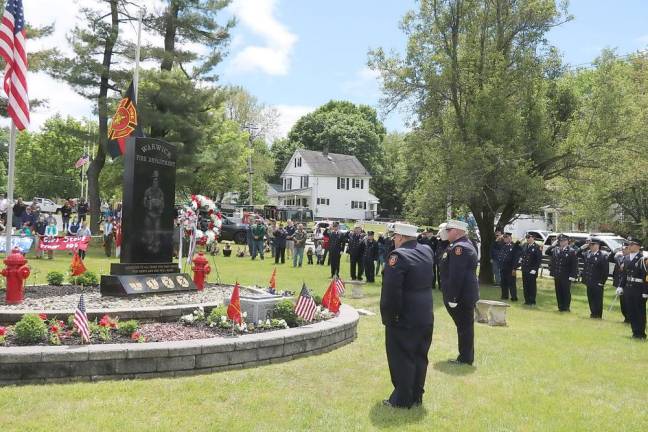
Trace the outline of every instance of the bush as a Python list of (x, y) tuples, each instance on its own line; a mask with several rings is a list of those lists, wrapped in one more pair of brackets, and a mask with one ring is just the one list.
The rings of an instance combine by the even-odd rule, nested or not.
[(78, 276), (70, 276), (69, 282), (73, 285), (94, 286), (98, 285), (98, 278), (95, 272), (87, 271)]
[(286, 299), (279, 302), (275, 305), (272, 311), (272, 318), (278, 320), (283, 319), (287, 323), (289, 327), (297, 327), (297, 316), (294, 311), (294, 303), (290, 300)]
[(47, 335), (47, 327), (45, 322), (36, 314), (27, 314), (14, 326), (14, 331), (18, 344), (36, 344), (44, 341)]
[(62, 285), (64, 278), (64, 274), (60, 272), (56, 271), (49, 271), (46, 276), (48, 284), (55, 286), (59, 286)]
[(119, 322), (118, 327), (118, 333), (121, 335), (129, 337), (139, 328), (139, 322), (136, 320), (128, 320), (130, 321)]
[(223, 316), (227, 319), (227, 308), (223, 305), (217, 307), (212, 309), (207, 319), (208, 323), (210, 324), (214, 323), (215, 324), (220, 324), (220, 323), (222, 319), (221, 317)]
[(316, 305), (320, 306), (322, 303), (322, 297), (318, 295), (312, 295), (313, 299)]

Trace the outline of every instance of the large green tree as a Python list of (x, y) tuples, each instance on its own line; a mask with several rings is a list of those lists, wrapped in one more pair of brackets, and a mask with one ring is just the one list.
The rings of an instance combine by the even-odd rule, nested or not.
[(64, 119), (58, 115), (46, 121), (40, 132), (30, 133), (24, 133), (19, 136), (16, 155), (16, 196), (22, 196), (26, 199), (30, 199), (35, 196), (56, 198), (79, 197), (80, 189), (80, 169), (75, 168), (75, 162), (80, 158), (84, 151), (84, 146), (88, 146), (94, 138), (93, 124), (83, 123), (68, 117)]
[(553, 0), (422, 0), (418, 10), (407, 13), (401, 26), (409, 37), (405, 56), (389, 56), (380, 49), (370, 52), (370, 65), (382, 74), (385, 96), (383, 103), (388, 110), (404, 102), (410, 103), (418, 120), (415, 130), (418, 142), (426, 151), (429, 164), (421, 171), (413, 197), (420, 203), (435, 203), (438, 212), (450, 204), (452, 208), (467, 208), (476, 219), (481, 236), (480, 280), (492, 282), (489, 249), (494, 240), (493, 227), (504, 227), (518, 212), (534, 210), (546, 195), (545, 182), (560, 175), (578, 165), (583, 143), (566, 140), (574, 101), (571, 89), (559, 85), (564, 71), (554, 50), (546, 46), (545, 34), (568, 18), (565, 3), (558, 4)]
[(366, 105), (357, 105), (347, 101), (331, 101), (312, 112), (303, 116), (297, 121), (288, 134), (288, 139), (293, 149), (302, 148), (318, 151), (322, 151), (328, 147), (328, 152), (355, 155), (370, 173), (381, 163), (382, 153), (381, 143), (387, 131), (378, 117), (375, 109)]

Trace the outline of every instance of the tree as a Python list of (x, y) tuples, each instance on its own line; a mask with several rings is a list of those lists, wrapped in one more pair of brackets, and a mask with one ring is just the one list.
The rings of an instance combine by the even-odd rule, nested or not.
[(371, 51), (369, 65), (382, 74), (384, 91), (383, 106), (387, 111), (405, 102), (410, 102), (418, 119), (416, 126), (417, 139), (428, 155), (429, 164), (421, 173), (415, 187), (416, 204), (435, 203), (438, 212), (449, 204), (454, 208), (467, 208), (476, 219), (481, 238), (480, 281), (493, 282), (488, 250), (494, 240), (493, 227), (504, 227), (519, 211), (535, 209), (546, 195), (545, 183), (584, 163), (582, 152), (587, 146), (582, 142), (567, 140), (574, 99), (570, 88), (560, 87), (560, 78), (565, 72), (555, 51), (546, 45), (545, 36), (548, 30), (569, 19), (565, 3), (558, 4), (553, 0), (422, 0), (418, 11), (408, 13), (401, 24), (409, 39), (405, 57), (386, 55), (382, 49)]
[(87, 123), (82, 123), (69, 117), (64, 119), (58, 115), (46, 121), (41, 131), (36, 133), (24, 133), (19, 136), (16, 155), (16, 194), (30, 200), (34, 196), (67, 198), (79, 196), (80, 186), (80, 169), (75, 168), (75, 162), (82, 156), (85, 146), (89, 144), (94, 136), (91, 125)]
[[(294, 148), (303, 148), (318, 151), (322, 151), (326, 148), (332, 153), (355, 155), (371, 174), (380, 165), (382, 154), (381, 143), (386, 133), (386, 129), (378, 117), (375, 109), (366, 105), (358, 105), (345, 101), (331, 101), (316, 110), (300, 118), (291, 129), (288, 135), (288, 139)], [(282, 171), (285, 166), (286, 159), (283, 164)]]
[[(646, 123), (648, 115), (648, 98), (644, 90), (648, 82), (648, 56), (644, 53), (637, 53), (626, 59), (619, 58), (613, 51), (605, 50), (595, 62), (593, 69), (576, 71), (565, 77), (566, 84), (573, 88), (579, 102), (574, 118), (574, 124), (570, 131), (569, 139), (574, 141), (598, 143), (593, 151), (582, 156), (589, 161), (589, 167), (571, 171), (551, 185), (558, 193), (558, 204), (569, 209), (577, 220), (585, 222), (592, 230), (607, 230), (611, 228), (621, 233), (647, 238), (648, 228), (648, 179), (640, 173), (648, 172), (648, 160), (645, 156), (648, 152), (648, 127)], [(623, 215), (623, 220), (619, 219), (619, 214)]]

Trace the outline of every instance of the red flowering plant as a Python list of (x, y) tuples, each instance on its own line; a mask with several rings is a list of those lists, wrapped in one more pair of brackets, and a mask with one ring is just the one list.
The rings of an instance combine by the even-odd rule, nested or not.
[(66, 327), (65, 323), (63, 321), (53, 318), (47, 321), (48, 327), (48, 340), (50, 344), (55, 345), (61, 345), (61, 339)]
[(117, 318), (113, 319), (106, 314), (101, 319), (98, 323), (98, 327), (97, 327), (99, 339), (104, 342), (111, 340), (111, 331), (118, 328), (118, 322)]
[(139, 343), (147, 342), (145, 337), (141, 332), (137, 331), (134, 331), (131, 336), (131, 340), (132, 340)]
[(46, 314), (45, 313), (41, 313), (38, 315), (41, 320), (43, 321), (47, 321), (47, 319), (48, 319)]
[(2, 326), (0, 326), (0, 345), (2, 345), (4, 344), (7, 332), (7, 328)]
[(104, 327), (106, 327), (112, 329), (116, 329), (118, 325), (118, 319), (114, 319), (110, 318), (107, 314), (103, 316), (99, 322), (99, 326)]

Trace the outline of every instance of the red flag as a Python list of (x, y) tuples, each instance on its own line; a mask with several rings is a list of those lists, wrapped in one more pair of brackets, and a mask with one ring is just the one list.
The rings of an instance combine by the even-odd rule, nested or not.
[(341, 303), (338, 293), (335, 279), (332, 279), (331, 282), (322, 299), (322, 305), (326, 308), (333, 313), (338, 313)]
[(241, 321), (240, 298), (240, 289), (239, 284), (240, 283), (236, 282), (231, 297), (230, 302), (228, 306), (227, 311), (228, 318), (240, 325)]
[(83, 274), (87, 270), (85, 266), (78, 253), (78, 252), (75, 251), (70, 268), (72, 272), (72, 276), (77, 276)]
[(274, 268), (274, 269), (269, 282), (270, 286), (273, 290), (276, 290), (276, 268)]

